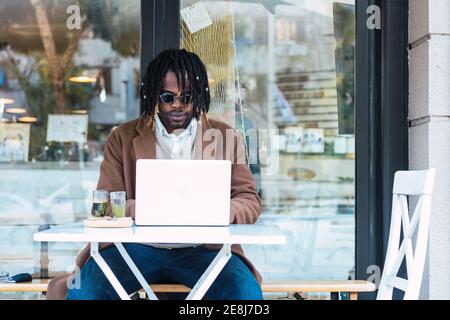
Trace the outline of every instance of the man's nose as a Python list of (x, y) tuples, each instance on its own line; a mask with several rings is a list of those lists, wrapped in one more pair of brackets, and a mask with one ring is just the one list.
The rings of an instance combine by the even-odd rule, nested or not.
[(180, 97), (175, 96), (174, 102), (171, 105), (172, 107), (177, 109), (178, 108), (182, 107), (183, 105), (181, 104)]

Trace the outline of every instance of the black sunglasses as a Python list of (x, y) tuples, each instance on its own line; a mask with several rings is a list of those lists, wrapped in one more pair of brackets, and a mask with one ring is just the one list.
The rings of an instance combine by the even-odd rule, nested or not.
[(192, 96), (188, 94), (184, 94), (179, 96), (177, 96), (172, 93), (170, 93), (166, 92), (159, 95), (160, 99), (162, 103), (171, 104), (175, 102), (177, 97), (183, 105), (184, 104), (190, 104), (192, 100)]

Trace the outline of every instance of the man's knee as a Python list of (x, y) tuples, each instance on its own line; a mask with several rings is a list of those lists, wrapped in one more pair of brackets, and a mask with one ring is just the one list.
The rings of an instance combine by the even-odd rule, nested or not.
[(232, 293), (232, 299), (241, 300), (263, 300), (262, 290), (260, 286), (257, 282), (255, 278), (252, 276), (245, 280), (241, 279), (236, 279), (234, 287)]
[(215, 283), (213, 285), (208, 293), (206, 298), (214, 300), (262, 300), (263, 298), (262, 291), (260, 286), (254, 277), (254, 276), (250, 274), (246, 277), (237, 277)]
[(214, 296), (212, 299), (237, 300), (263, 300), (262, 290), (255, 277), (245, 263), (237, 256), (233, 255), (212, 286), (210, 293)]

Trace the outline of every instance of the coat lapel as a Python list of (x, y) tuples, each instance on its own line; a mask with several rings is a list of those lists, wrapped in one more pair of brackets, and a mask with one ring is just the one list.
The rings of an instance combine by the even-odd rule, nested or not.
[(156, 159), (156, 138), (154, 133), (151, 127), (147, 125), (148, 118), (144, 115), (140, 117), (140, 118), (136, 127), (138, 134), (133, 140), (133, 145), (136, 157), (136, 160), (143, 159)]

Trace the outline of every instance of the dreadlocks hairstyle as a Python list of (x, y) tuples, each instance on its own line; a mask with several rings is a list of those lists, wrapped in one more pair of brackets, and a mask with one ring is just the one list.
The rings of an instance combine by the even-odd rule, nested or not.
[(154, 118), (157, 111), (158, 101), (162, 86), (163, 80), (168, 72), (171, 71), (175, 73), (177, 78), (178, 87), (185, 89), (187, 83), (189, 83), (195, 117), (198, 121), (203, 113), (205, 116), (209, 110), (210, 102), (211, 98), (209, 89), (207, 72), (203, 63), (197, 55), (184, 49), (169, 49), (160, 53), (149, 65), (146, 71), (140, 88), (141, 108), (147, 116), (149, 121), (148, 124), (154, 126)]

